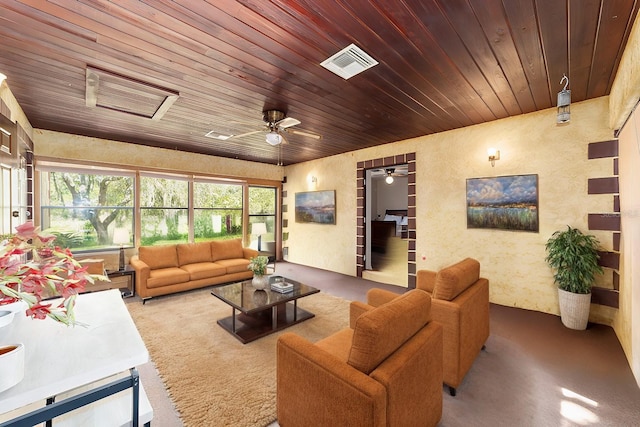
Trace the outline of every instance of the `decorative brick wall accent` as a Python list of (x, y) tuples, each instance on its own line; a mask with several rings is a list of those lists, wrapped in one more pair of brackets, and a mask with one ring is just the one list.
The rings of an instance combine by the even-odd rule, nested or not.
[(592, 303), (618, 308), (619, 304), (619, 282), (620, 246), (620, 214), (618, 168), (618, 140), (611, 140), (588, 144), (588, 159), (612, 158), (612, 176), (608, 177), (590, 178), (588, 182), (588, 194), (612, 194), (612, 200), (611, 211), (603, 213), (588, 213), (588, 224), (589, 230), (604, 230), (612, 232), (612, 242), (613, 252), (603, 251), (599, 252), (600, 257), (599, 263), (603, 268), (612, 270), (612, 288), (598, 287), (592, 287)]
[(407, 153), (389, 157), (373, 159), (357, 163), (357, 191), (356, 254), (357, 277), (361, 277), (365, 268), (366, 226), (365, 210), (366, 208), (366, 193), (365, 189), (366, 179), (366, 171), (369, 169), (395, 166), (404, 164), (408, 164), (408, 187), (407, 216), (408, 224), (407, 229), (408, 251), (408, 288), (415, 288), (416, 278), (416, 183), (415, 175), (416, 171), (416, 153)]

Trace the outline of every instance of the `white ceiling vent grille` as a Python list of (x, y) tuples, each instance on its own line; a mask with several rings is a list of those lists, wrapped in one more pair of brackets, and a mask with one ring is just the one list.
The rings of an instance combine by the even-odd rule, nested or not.
[(234, 136), (235, 135), (227, 134), (221, 134), (221, 133), (214, 130), (211, 130), (211, 131), (205, 134), (205, 137), (214, 138), (214, 139), (223, 140), (227, 140)]
[(350, 44), (349, 46), (322, 62), (321, 65), (322, 66), (343, 78), (348, 79), (361, 72), (378, 64), (378, 62), (365, 52), (354, 44)]

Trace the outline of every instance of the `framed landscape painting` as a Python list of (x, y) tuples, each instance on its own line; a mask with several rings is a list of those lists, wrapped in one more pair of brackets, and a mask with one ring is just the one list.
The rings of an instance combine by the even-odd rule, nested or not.
[(467, 179), (466, 197), (467, 203), (467, 228), (496, 229), (533, 232), (538, 232), (538, 174), (483, 178), (475, 178)]
[(299, 223), (309, 223), (332, 224), (336, 224), (335, 195), (335, 190), (323, 191), (301, 192), (295, 194), (295, 221)]

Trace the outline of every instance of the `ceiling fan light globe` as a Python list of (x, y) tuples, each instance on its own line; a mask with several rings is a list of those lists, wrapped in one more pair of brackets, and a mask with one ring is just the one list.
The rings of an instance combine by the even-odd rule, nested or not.
[(385, 178), (385, 182), (388, 184), (392, 184), (394, 182), (394, 178), (390, 175), (389, 175)]
[(266, 142), (273, 146), (276, 146), (282, 143), (282, 136), (276, 132), (272, 131), (273, 132), (268, 132), (266, 135)]

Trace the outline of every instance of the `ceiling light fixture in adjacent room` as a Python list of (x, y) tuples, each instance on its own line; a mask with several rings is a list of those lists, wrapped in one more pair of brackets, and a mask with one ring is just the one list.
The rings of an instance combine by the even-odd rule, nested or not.
[(395, 169), (393, 168), (388, 168), (390, 169), (386, 169), (387, 177), (386, 175), (385, 181), (387, 184), (391, 184), (394, 182), (394, 178), (392, 175)]

